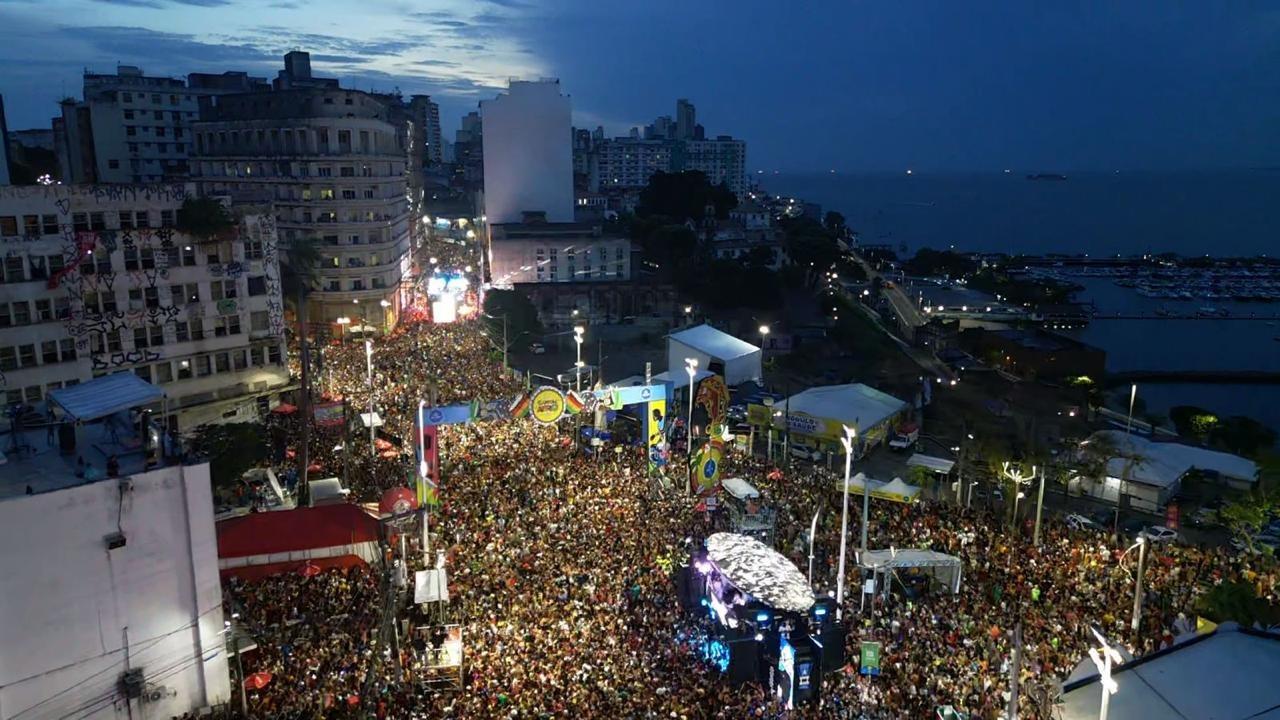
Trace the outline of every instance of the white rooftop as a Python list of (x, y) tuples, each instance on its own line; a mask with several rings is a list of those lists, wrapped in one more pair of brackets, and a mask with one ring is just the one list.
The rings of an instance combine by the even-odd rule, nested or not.
[(855, 426), (860, 430), (872, 427), (900, 412), (907, 407), (905, 402), (864, 384), (844, 384), (810, 388), (783, 401), (775, 402), (774, 408), (785, 407), (788, 412), (802, 412), (813, 416), (837, 421), (850, 426)]
[(759, 351), (758, 347), (708, 325), (705, 324), (670, 334), (668, 337), (685, 345), (701, 351), (713, 357), (725, 360), (746, 356)]
[[(1145, 720), (1149, 718), (1193, 718), (1199, 720), (1280, 720), (1280, 654), (1280, 635), (1242, 629), (1234, 623), (1224, 623), (1213, 632), (1115, 668), (1112, 673), (1119, 690), (1111, 696), (1108, 717), (1112, 720)], [(1061, 717), (1065, 720), (1092, 720), (1097, 717), (1101, 698), (1101, 686), (1096, 672), (1091, 677), (1066, 685), (1062, 696)]]
[[(1149, 439), (1117, 430), (1104, 430), (1093, 433), (1087, 442), (1102, 441), (1111, 443), (1119, 452), (1119, 456), (1111, 459), (1107, 465), (1108, 476), (1158, 487), (1167, 487), (1178, 481), (1183, 475), (1192, 469), (1208, 470), (1233, 479), (1255, 481), (1258, 474), (1258, 466), (1248, 459), (1227, 453), (1173, 442), (1155, 442)], [(1131, 462), (1131, 458), (1138, 458), (1137, 462)]]

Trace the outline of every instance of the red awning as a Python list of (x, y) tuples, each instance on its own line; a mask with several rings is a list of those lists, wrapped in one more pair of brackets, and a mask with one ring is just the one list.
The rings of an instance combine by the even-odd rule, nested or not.
[(346, 545), (364, 542), (378, 542), (378, 521), (358, 506), (347, 504), (335, 504), (284, 511), (256, 513), (217, 522), (216, 527), (219, 558), (231, 558), (290, 552)]
[(273, 408), (271, 412), (277, 414), (291, 414), (299, 410), (296, 406), (291, 404), (282, 402), (274, 408)]

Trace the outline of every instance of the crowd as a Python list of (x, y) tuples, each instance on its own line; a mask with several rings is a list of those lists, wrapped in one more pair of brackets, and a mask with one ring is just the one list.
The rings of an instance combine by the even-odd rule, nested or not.
[[(258, 718), (366, 717), (393, 718), (882, 718), (931, 717), (935, 706), (950, 704), (981, 719), (1001, 717), (1007, 691), (1014, 626), (1022, 625), (1021, 717), (1048, 718), (1055, 687), (1086, 654), (1093, 622), (1140, 655), (1172, 640), (1171, 628), (1212, 583), (1244, 577), (1275, 601), (1277, 574), (1269, 560), (1170, 545), (1154, 548), (1145, 579), (1149, 592), (1139, 633), (1127, 629), (1133, 592), (1133, 557), (1120, 558), (1103, 536), (1073, 533), (1049, 522), (1040, 549), (987, 510), (966, 511), (926, 501), (908, 506), (873, 500), (872, 547), (928, 547), (957, 556), (964, 564), (961, 592), (904, 593), (899, 585), (861, 614), (857, 592), (846, 598), (847, 658), (856, 658), (860, 640), (883, 642), (882, 675), (868, 680), (846, 669), (824, 680), (824, 702), (783, 713), (756, 683), (734, 688), (698, 658), (689, 641), (702, 621), (680, 611), (671, 574), (714, 524), (687, 494), (649, 481), (639, 447), (590, 459), (578, 452), (567, 427), (541, 426), (525, 419), (442, 427), (442, 506), (432, 511), (432, 543), (446, 551), (451, 597), (445, 621), (461, 626), (464, 658), (459, 689), (427, 685), (431, 644), (419, 640), (429, 615), (399, 596), (402, 638), (396, 655), (378, 631), (390, 582), (374, 567), (227, 584), (228, 611), (238, 611), (259, 645), (244, 657), (244, 673), (272, 672), (272, 682), (249, 695), (249, 714)], [(417, 325), (375, 343), (374, 400), (390, 435), (411, 441), (418, 400), (436, 392), (440, 404), (513, 396), (520, 386), (491, 359), (491, 345), (475, 322), (443, 326)], [(821, 508), (815, 580), (824, 588), (834, 585), (841, 502), (835, 475), (809, 467), (776, 473), (762, 461), (739, 454), (727, 457), (725, 473), (749, 479), (778, 512), (777, 548), (805, 568), (809, 519)], [(368, 503), (412, 473), (411, 456), (390, 451), (345, 453), (323, 450), (334, 443), (312, 439), (314, 461), (338, 475), (345, 461), (353, 500)], [(363, 346), (346, 345), (326, 352), (324, 388), (364, 409), (369, 388)], [(409, 552), (410, 570), (421, 568), (420, 552)]]

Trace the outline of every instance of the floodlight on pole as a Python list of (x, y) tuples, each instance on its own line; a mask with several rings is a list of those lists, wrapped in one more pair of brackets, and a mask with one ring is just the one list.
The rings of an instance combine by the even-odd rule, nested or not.
[(687, 439), (688, 465), (688, 479), (690, 490), (693, 489), (692, 473), (693, 469), (693, 430), (692, 417), (694, 396), (693, 385), (699, 363), (698, 358), (685, 358), (686, 365), (685, 370), (689, 377), (688, 395), (689, 399), (686, 431)]
[[(843, 426), (845, 436), (839, 439), (846, 454), (845, 465), (844, 484), (842, 494), (841, 536), (837, 584), (837, 618), (842, 617), (847, 545), (847, 530), (848, 496), (851, 472), (851, 460), (854, 442), (856, 438), (856, 429), (848, 426)], [(863, 490), (866, 495), (866, 484), (864, 480)]]
[(576, 348), (577, 356), (575, 368), (575, 392), (580, 392), (581, 371), (583, 364), (581, 357), (581, 350), (584, 339), (583, 337), (585, 330), (582, 326), (574, 326), (574, 337)]

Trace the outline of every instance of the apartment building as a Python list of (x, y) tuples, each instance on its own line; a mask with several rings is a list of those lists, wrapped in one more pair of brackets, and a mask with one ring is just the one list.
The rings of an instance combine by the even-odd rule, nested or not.
[(266, 207), (238, 211), (236, 238), (210, 242), (176, 231), (177, 213), (194, 189), (192, 184), (15, 186), (0, 188), (0, 244), (5, 254), (0, 278), (0, 390), (6, 404), (23, 403), (39, 406), (49, 391), (111, 373), (129, 371), (164, 389), (173, 424), (180, 429), (209, 422), (248, 420), (267, 410), (290, 379), (284, 357), (284, 333), (275, 220)]
[(212, 97), (196, 126), (192, 173), (203, 195), (225, 196), (233, 203), (274, 203), (279, 236), (285, 248), (300, 242), (318, 242), (321, 257), (315, 291), (310, 296), (308, 311), (312, 323), (331, 323), (335, 334), (341, 330), (335, 322), (341, 317), (365, 318), (373, 331), (392, 328), (401, 306), (401, 283), (411, 270), (410, 211), (406, 185), (409, 134), (385, 99), (359, 91), (320, 87)]

